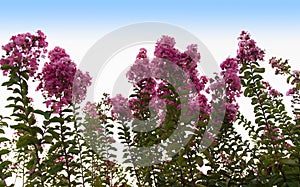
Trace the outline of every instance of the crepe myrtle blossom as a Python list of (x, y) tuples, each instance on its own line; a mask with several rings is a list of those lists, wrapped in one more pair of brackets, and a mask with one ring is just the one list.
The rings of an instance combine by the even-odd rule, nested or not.
[(270, 136), (270, 139), (273, 140), (279, 140), (284, 138), (283, 134), (282, 136), (280, 130), (278, 127), (273, 128), (275, 127), (271, 127), (270, 123), (269, 125), (268, 123), (265, 127), (265, 131), (264, 129), (263, 134), (265, 136)]
[(200, 54), (197, 50), (197, 45), (195, 44), (188, 45), (186, 51), (185, 51), (181, 53), (178, 49), (174, 48), (176, 43), (174, 38), (167, 36), (163, 35), (161, 39), (157, 41), (155, 48), (154, 54), (157, 58), (161, 58), (166, 60), (179, 66), (184, 72), (188, 73), (190, 78), (192, 81), (193, 85), (199, 93), (203, 88), (203, 87), (199, 79), (199, 74), (197, 69), (197, 65), (200, 61)]
[[(206, 76), (199, 76), (197, 65), (200, 61), (200, 54), (197, 50), (197, 45), (193, 44), (188, 46), (184, 52), (180, 52), (175, 46), (176, 43), (174, 38), (167, 36), (162, 36), (162, 38), (157, 41), (154, 53), (155, 58), (151, 60), (148, 58), (147, 51), (144, 47), (140, 49), (134, 64), (130, 68), (126, 75), (129, 81), (139, 88), (138, 94), (141, 96), (132, 98), (126, 101), (119, 94), (114, 100), (115, 104), (113, 108), (115, 111), (115, 116), (122, 116), (118, 114), (123, 114), (124, 117), (130, 115), (121, 110), (122, 103), (120, 101), (128, 102), (132, 113), (134, 117), (139, 119), (143, 118), (143, 111), (148, 111), (148, 108), (153, 109), (153, 112), (159, 117), (159, 124), (161, 126), (167, 111), (163, 109), (163, 105), (172, 105), (181, 111), (181, 105), (173, 101), (165, 98), (175, 98), (176, 94), (169, 88), (173, 85), (166, 80), (160, 78), (163, 77), (171, 77), (174, 83), (179, 83), (183, 81), (183, 77), (186, 84), (181, 84), (175, 91), (184, 91), (186, 90), (190, 92), (194, 89), (196, 89), (196, 95), (192, 95), (189, 111), (193, 113), (195, 108), (200, 108), (199, 105), (201, 105), (201, 112), (206, 115), (210, 113), (210, 107), (205, 96), (200, 93), (200, 91), (204, 90), (208, 80)], [(185, 77), (184, 78), (182, 73), (185, 73), (189, 78), (187, 81)], [(126, 105), (125, 108), (129, 107)]]
[(274, 97), (281, 97), (284, 95), (281, 93), (277, 90), (273, 88), (272, 87), (269, 82), (263, 81), (262, 80), (262, 85), (266, 88), (262, 89), (271, 96)]
[(222, 70), (221, 75), (223, 75), (227, 89), (226, 94), (230, 102), (232, 101), (236, 101), (235, 97), (239, 97), (241, 92), (241, 81), (239, 76), (238, 75), (239, 72), (238, 63), (237, 59), (233, 58), (228, 58), (223, 62), (222, 62), (220, 66), (223, 71)]
[(87, 91), (87, 87), (91, 86), (91, 81), (92, 79), (88, 72), (84, 73), (79, 69), (77, 69), (75, 76), (73, 80), (72, 94), (72, 98), (74, 103), (80, 103), (84, 100), (85, 100), (86, 95)]
[(222, 75), (226, 85), (226, 94), (227, 100), (225, 105), (226, 107), (226, 114), (225, 118), (230, 121), (234, 121), (236, 119), (236, 115), (238, 111), (239, 107), (239, 106), (236, 102), (236, 97), (240, 97), (241, 91), (241, 83), (239, 75), (238, 77), (239, 70), (238, 66), (238, 62), (236, 58), (228, 58), (223, 62), (222, 62), (220, 66), (222, 70), (221, 75)]
[(65, 57), (70, 58), (70, 56), (66, 53), (65, 49), (58, 47), (57, 45), (53, 50), (49, 51), (48, 57), (51, 62), (55, 62), (60, 60), (61, 59)]
[(100, 117), (99, 116), (98, 112), (97, 105), (96, 103), (91, 103), (93, 102), (88, 101), (84, 107), (83, 110), (85, 114), (89, 115), (89, 117), (94, 118)]
[(140, 58), (142, 57), (138, 55), (138, 57), (135, 61), (135, 62), (130, 68), (130, 69), (126, 74), (126, 76), (130, 82), (134, 84), (139, 82), (145, 78), (145, 74), (147, 71), (147, 76), (148, 74), (150, 78), (153, 70), (152, 71), (152, 66), (148, 58)]
[(56, 47), (53, 50), (49, 52), (49, 56), (50, 62), (45, 63), (41, 73), (38, 74), (38, 79), (40, 80), (40, 84), (38, 85), (37, 90), (42, 90), (43, 96), (47, 99), (45, 103), (46, 103), (47, 107), (51, 107), (55, 112), (59, 112), (63, 106), (65, 106), (72, 102), (80, 103), (85, 98), (86, 92), (86, 87), (91, 85), (91, 78), (88, 73), (83, 73), (76, 68), (76, 64), (72, 61), (62, 48)]
[(154, 55), (159, 58), (162, 58), (174, 63), (178, 63), (180, 59), (180, 54), (179, 50), (175, 49), (174, 47), (176, 43), (174, 38), (165, 35), (163, 36), (162, 36), (161, 40), (157, 41), (155, 48), (155, 50)]
[[(42, 31), (38, 30), (37, 35), (29, 34), (31, 33), (20, 34), (11, 37), (10, 42), (2, 47), (6, 54), (1, 57), (0, 62), (0, 66), (7, 65), (17, 67), (22, 71), (26, 70), (29, 72), (29, 76), (34, 76), (34, 75), (38, 69), (38, 63), (40, 60), (40, 58), (44, 58), (47, 51), (48, 44), (46, 41), (46, 37)], [(6, 76), (10, 71), (10, 70), (5, 69), (2, 74)]]
[(256, 42), (252, 39), (250, 38), (250, 34), (243, 30), (238, 38), (239, 42), (238, 43), (237, 58), (239, 62), (239, 63), (248, 62), (254, 62), (259, 61), (257, 60), (263, 61), (265, 53), (265, 52), (258, 47), (256, 46)]
[(143, 59), (147, 58), (147, 50), (145, 48), (141, 48), (136, 58), (139, 59)]
[(292, 88), (290, 89), (286, 92), (286, 96), (291, 96), (296, 93), (297, 89), (296, 91), (296, 88)]
[(128, 99), (123, 97), (121, 94), (117, 94), (115, 97), (111, 98), (112, 109), (111, 113), (114, 118), (117, 119), (122, 120), (120, 119), (127, 120), (131, 120), (132, 113), (130, 108), (129, 107), (129, 103)]
[(271, 66), (271, 67), (275, 69), (275, 75), (279, 74), (283, 75), (284, 74), (288, 74), (290, 70), (291, 66), (289, 65), (288, 64), (288, 60), (283, 61), (282, 58), (278, 59), (276, 57), (272, 57), (269, 61), (269, 63)]
[(270, 91), (269, 89), (269, 94), (272, 96), (277, 97), (281, 97), (284, 95), (275, 89), (273, 87)]

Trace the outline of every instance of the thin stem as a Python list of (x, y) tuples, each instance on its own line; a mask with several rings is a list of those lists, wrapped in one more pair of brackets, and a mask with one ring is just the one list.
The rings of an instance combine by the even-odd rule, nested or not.
[[(80, 166), (80, 172), (82, 180), (82, 183), (83, 187), (85, 187), (85, 183), (84, 172), (83, 166), (82, 151), (82, 147), (80, 143), (80, 137), (81, 137), (78, 132), (78, 127), (76, 119), (76, 114), (74, 114), (74, 119), (73, 117), (75, 131), (76, 135), (77, 142), (79, 150), (79, 154)], [(75, 109), (76, 111), (74, 104), (73, 106), (73, 110), (75, 113)]]
[[(67, 168), (68, 182), (68, 186), (71, 187), (71, 175), (69, 165), (69, 158), (66, 150), (67, 148), (65, 144), (65, 140), (63, 132), (63, 126), (64, 122), (60, 122), (60, 133), (62, 145), (62, 149), (65, 159), (66, 166)], [(62, 113), (60, 113), (60, 118), (64, 118), (62, 116)]]
[[(254, 90), (255, 96), (257, 97), (259, 106), (263, 116), (263, 120), (264, 120), (266, 126), (268, 125), (267, 118), (265, 111), (263, 108), (263, 106), (260, 96), (260, 92), (256, 90)], [(275, 150), (274, 156), (276, 161), (280, 164), (279, 160), (277, 156), (277, 152), (278, 153), (273, 141), (272, 140), (271, 138), (271, 142), (274, 152)], [(278, 167), (283, 177), (284, 182), (286, 182), (286, 178), (285, 174), (282, 169), (280, 165), (279, 167)], [(254, 71), (252, 67), (253, 66), (250, 66), (251, 72), (251, 76), (253, 76)]]

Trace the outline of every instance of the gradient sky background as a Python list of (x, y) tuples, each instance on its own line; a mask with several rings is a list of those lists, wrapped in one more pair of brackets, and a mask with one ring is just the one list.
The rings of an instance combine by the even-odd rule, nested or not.
[[(86, 1), (70, 0), (60, 1), (56, 0), (50, 1), (39, 1), (35, 0), (27, 1), (18, 1), (13, 0), (1, 2), (0, 11), (0, 44), (6, 43), (12, 34), (24, 32), (33, 32), (40, 28), (47, 35), (50, 46), (59, 45), (65, 48), (71, 55), (75, 61), (79, 62), (91, 45), (107, 33), (118, 28), (134, 23), (149, 21), (155, 21), (167, 23), (179, 26), (189, 31), (197, 36), (204, 42), (214, 55), (217, 61), (221, 61), (229, 55), (235, 55), (236, 45), (236, 38), (242, 29), (248, 30), (259, 43), (261, 47), (273, 52), (277, 55), (293, 59), (298, 57), (290, 51), (297, 51), (297, 47), (300, 40), (299, 34), (300, 28), (300, 2), (296, 0), (292, 1), (267, 0), (263, 1), (256, 0), (252, 1), (246, 1), (230, 0), (226, 1), (220, 0), (203, 1), (189, 0), (185, 1), (171, 0), (160, 1), (156, 0), (152, 1), (139, 1), (135, 0), (121, 1), (112, 0), (108, 1)], [(286, 56), (289, 52), (291, 56)]]

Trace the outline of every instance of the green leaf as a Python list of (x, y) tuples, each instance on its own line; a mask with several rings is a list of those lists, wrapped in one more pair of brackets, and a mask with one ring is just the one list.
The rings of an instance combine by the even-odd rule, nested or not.
[(12, 69), (13, 66), (12, 66), (8, 64), (3, 64), (2, 66), (1, 64), (1, 69), (4, 70), (8, 70)]
[(42, 135), (43, 134), (43, 130), (41, 128), (37, 127), (31, 127), (31, 134), (35, 134), (36, 135), (38, 133)]
[(264, 79), (263, 78), (261, 75), (257, 74), (255, 75), (254, 75), (252, 79), (257, 82), (260, 80)]
[(2, 87), (3, 86), (9, 87), (15, 84), (17, 84), (17, 82), (12, 80), (9, 80), (9, 81), (2, 83)]
[(14, 104), (10, 104), (4, 107), (7, 108), (14, 108), (15, 110), (15, 111), (19, 109), (20, 110), (25, 112), (25, 110), (23, 106)]
[(56, 174), (63, 169), (63, 163), (59, 163), (61, 164), (57, 164), (51, 167), (51, 169), (49, 171), (50, 174), (55, 175)]
[(299, 165), (298, 160), (299, 159), (295, 159), (285, 158), (286, 159), (282, 159), (279, 161), (283, 164), (290, 165)]
[(265, 72), (265, 68), (256, 68), (255, 67), (254, 72), (259, 73), (264, 73)]
[(246, 79), (249, 79), (251, 74), (251, 72), (250, 71), (246, 71), (245, 73), (244, 71), (244, 77), (242, 78)]
[(10, 141), (9, 140), (9, 139), (4, 137), (0, 137), (0, 142)]
[(253, 90), (251, 88), (247, 87), (244, 91), (244, 96), (247, 97), (251, 97), (252, 95)]
[(16, 125), (12, 125), (11, 128), (17, 130), (24, 130), (28, 132), (30, 131), (30, 128), (24, 124), (22, 123), (20, 123)]
[(9, 153), (10, 151), (6, 149), (2, 149), (1, 151), (0, 149), (0, 156), (4, 155)]
[(0, 163), (0, 168), (7, 168), (5, 167), (11, 164), (11, 162), (9, 161), (4, 161)]
[(54, 122), (63, 123), (64, 121), (64, 119), (58, 117), (54, 117), (49, 120), (52, 124)]
[(28, 121), (28, 123), (30, 126), (35, 124), (36, 122), (36, 121), (33, 115), (32, 114)]
[(60, 134), (56, 132), (52, 129), (49, 129), (48, 131), (53, 137), (54, 138), (58, 140), (59, 140), (60, 135), (58, 135)]
[(75, 154), (76, 155), (80, 153), (80, 151), (76, 149), (71, 149), (70, 147), (69, 152), (70, 153)]
[(42, 115), (46, 114), (45, 113), (45, 112), (41, 110), (34, 110), (34, 113)]
[(48, 135), (49, 136), (46, 136), (43, 138), (45, 143), (52, 143), (53, 137)]
[(26, 81), (22, 81), (21, 83), (22, 93), (25, 97), (26, 96), (28, 92), (27, 93), (28, 89), (28, 86)]
[(196, 159), (196, 161), (201, 168), (203, 165), (203, 160), (199, 155)]
[(28, 145), (32, 145), (38, 143), (37, 139), (35, 137), (28, 135), (24, 136), (21, 136), (17, 142), (16, 144), (17, 148), (27, 147)]
[(258, 103), (258, 99), (256, 98), (252, 98), (252, 100), (251, 104), (254, 105)]
[(14, 88), (13, 91), (13, 93), (16, 93), (21, 95), (21, 93), (20, 89), (16, 88)]
[(21, 74), (24, 79), (27, 80), (29, 79), (28, 71), (22, 71)]
[(17, 121), (24, 120), (22, 121), (27, 121), (27, 116), (24, 114), (19, 113), (15, 113), (10, 116), (15, 116), (19, 118), (18, 120), (17, 118)]

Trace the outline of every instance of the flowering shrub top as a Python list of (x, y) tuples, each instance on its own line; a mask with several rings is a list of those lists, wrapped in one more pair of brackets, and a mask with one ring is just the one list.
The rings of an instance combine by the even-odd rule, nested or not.
[[(37, 90), (41, 89), (45, 98), (50, 98), (46, 102), (47, 107), (50, 106), (56, 111), (60, 111), (63, 106), (67, 105), (71, 102), (74, 96), (76, 97), (74, 101), (77, 103), (81, 102), (86, 94), (86, 87), (91, 85), (91, 78), (88, 73), (82, 73), (81, 70), (77, 70), (76, 65), (70, 58), (68, 54), (66, 54), (65, 50), (59, 47), (55, 47), (52, 51), (49, 52), (49, 56), (50, 62), (45, 64), (42, 71), (39, 75), (40, 83)], [(51, 98), (59, 99), (59, 101), (53, 101)]]
[[(46, 47), (47, 49), (48, 44), (46, 41), (46, 37), (43, 32), (39, 30), (38, 32), (37, 30), (37, 35), (33, 35), (29, 33), (21, 34), (15, 35), (17, 36), (12, 36), (9, 43), (1, 47), (5, 52), (7, 54), (0, 59), (0, 64), (1, 66), (6, 65), (17, 67), (23, 70), (27, 70), (29, 72), (30, 76), (34, 75), (38, 69), (38, 65), (39, 59), (40, 57), (44, 58), (44, 55), (47, 51)], [(2, 75), (7, 75), (8, 72), (9, 74), (9, 70), (4, 70)]]
[[(0, 60), (1, 69), (8, 80), (2, 84), (12, 93), (6, 98), (9, 103), (7, 107), (12, 109), (10, 116), (0, 116), (0, 186), (15, 186), (10, 181), (15, 178), (22, 180), (22, 186), (180, 186), (300, 186), (300, 108), (300, 70), (292, 70), (287, 61), (273, 57), (268, 61), (276, 75), (287, 76), (287, 83), (292, 87), (284, 94), (291, 99), (292, 117), (286, 110), (283, 100), (284, 95), (272, 87), (272, 85), (264, 80), (263, 74), (266, 70), (261, 67), (265, 57), (265, 51), (259, 48), (248, 32), (242, 31), (239, 40), (236, 57), (225, 59), (220, 65), (221, 72), (212, 78), (200, 75), (197, 68), (201, 57), (195, 44), (188, 45), (185, 51), (181, 51), (176, 48), (175, 38), (164, 36), (157, 41), (154, 53), (155, 59), (149, 59), (146, 48), (141, 48), (127, 75), (128, 81), (134, 85), (133, 94), (128, 98), (118, 95), (112, 98), (106, 93), (98, 103), (88, 101), (83, 110), (85, 116), (79, 116), (78, 104), (86, 98), (87, 86), (91, 86), (91, 77), (77, 68), (75, 64), (63, 48), (57, 47), (50, 51), (41, 72), (37, 73), (39, 64), (47, 55), (47, 42), (44, 34), (39, 30), (35, 36), (29, 33), (13, 36), (8, 44), (2, 47), (5, 53)], [(47, 109), (40, 109), (33, 103), (33, 99), (29, 97), (28, 88), (32, 80), (39, 81), (37, 90), (41, 90)], [(250, 98), (255, 118), (249, 121), (239, 110), (238, 98), (243, 96)], [(114, 154), (120, 148), (114, 146), (118, 139), (124, 146), (123, 163), (134, 163), (128, 166), (114, 162), (118, 155)], [(243, 127), (250, 137), (246, 141), (236, 129), (235, 125)], [(13, 131), (13, 136), (9, 139), (5, 135), (7, 128)], [(142, 149), (140, 148), (161, 145), (156, 149)], [(157, 157), (165, 157), (159, 162), (154, 162)], [(149, 165), (140, 165), (146, 161)], [(188, 136), (188, 142), (183, 140)]]

